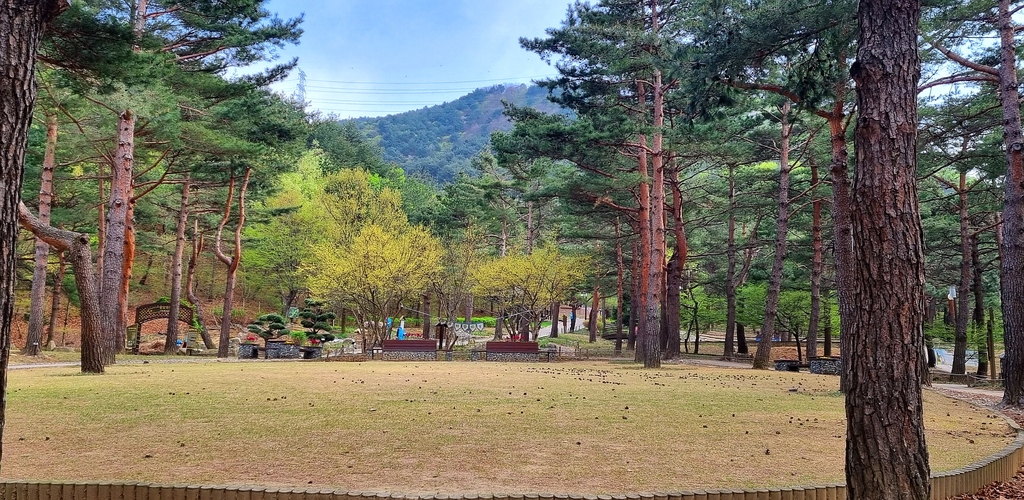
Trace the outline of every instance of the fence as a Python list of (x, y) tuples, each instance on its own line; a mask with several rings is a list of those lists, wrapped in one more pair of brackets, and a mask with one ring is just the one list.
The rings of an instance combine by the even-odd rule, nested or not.
[[(0, 500), (846, 500), (845, 485), (840, 484), (743, 490), (730, 489), (720, 490), (659, 492), (606, 495), (553, 494), (548, 493), (444, 495), (404, 495), (399, 493), (346, 491), (318, 489), (300, 489), (228, 486), (166, 485), (144, 483), (52, 482), (9, 481), (0, 483)], [(1012, 421), (1007, 421), (1017, 432), (1016, 440), (998, 453), (961, 469), (932, 475), (932, 500), (941, 500), (964, 493), (971, 493), (992, 482), (1006, 480), (1014, 476), (1024, 462), (1024, 431)]]

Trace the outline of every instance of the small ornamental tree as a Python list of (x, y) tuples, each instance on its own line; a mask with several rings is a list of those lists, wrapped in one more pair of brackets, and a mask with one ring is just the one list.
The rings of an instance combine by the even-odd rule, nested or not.
[(286, 321), (281, 315), (275, 314), (264, 314), (255, 321), (247, 326), (248, 331), (254, 333), (262, 338), (266, 341), (288, 335), (291, 333), (286, 326)]
[(327, 302), (314, 299), (306, 299), (305, 302), (306, 307), (298, 314), (301, 319), (300, 324), (307, 329), (305, 334), (307, 339), (314, 344), (320, 344), (336, 339), (332, 332), (333, 328), (328, 322), (336, 318), (336, 314), (330, 311), (322, 311)]

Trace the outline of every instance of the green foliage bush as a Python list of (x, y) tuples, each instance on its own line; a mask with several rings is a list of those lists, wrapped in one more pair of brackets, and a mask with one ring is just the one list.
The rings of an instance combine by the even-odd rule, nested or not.
[(496, 327), (496, 318), (492, 316), (477, 316), (472, 318), (472, 323), (480, 322), (484, 324), (485, 327), (492, 328)]

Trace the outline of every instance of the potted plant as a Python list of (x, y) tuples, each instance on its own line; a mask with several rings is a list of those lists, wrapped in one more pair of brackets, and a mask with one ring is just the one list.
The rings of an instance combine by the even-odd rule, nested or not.
[(300, 324), (307, 329), (304, 333), (304, 338), (309, 341), (310, 346), (303, 349), (304, 359), (313, 359), (322, 357), (322, 345), (336, 338), (332, 332), (333, 328), (328, 322), (338, 317), (332, 312), (323, 310), (326, 305), (324, 301), (313, 299), (305, 299), (306, 308), (298, 314), (301, 319)]
[(248, 331), (264, 339), (266, 348), (266, 358), (270, 359), (283, 357), (281, 350), (284, 342), (280, 337), (292, 334), (285, 325), (286, 321), (283, 317), (277, 314), (264, 314), (251, 324), (247, 326)]

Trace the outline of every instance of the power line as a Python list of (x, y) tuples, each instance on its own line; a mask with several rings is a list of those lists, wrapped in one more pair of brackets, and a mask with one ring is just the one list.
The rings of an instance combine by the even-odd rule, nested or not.
[(426, 95), (435, 94), (458, 93), (467, 93), (478, 89), (475, 88), (430, 89), (426, 90), (391, 90), (369, 89), (362, 90), (358, 89), (350, 89), (326, 87), (307, 85), (306, 88), (309, 93), (357, 94), (374, 95), (416, 95), (421, 94)]
[(312, 82), (346, 84), (381, 85), (434, 85), (495, 82), (502, 83), (513, 83), (517, 80), (539, 78), (551, 78), (558, 75), (548, 74), (546, 75), (540, 75), (520, 76), (501, 78), (478, 80), (444, 81), (430, 82), (404, 82), (382, 81), (375, 82), (367, 81), (346, 81), (330, 80), (308, 79), (305, 81)]

